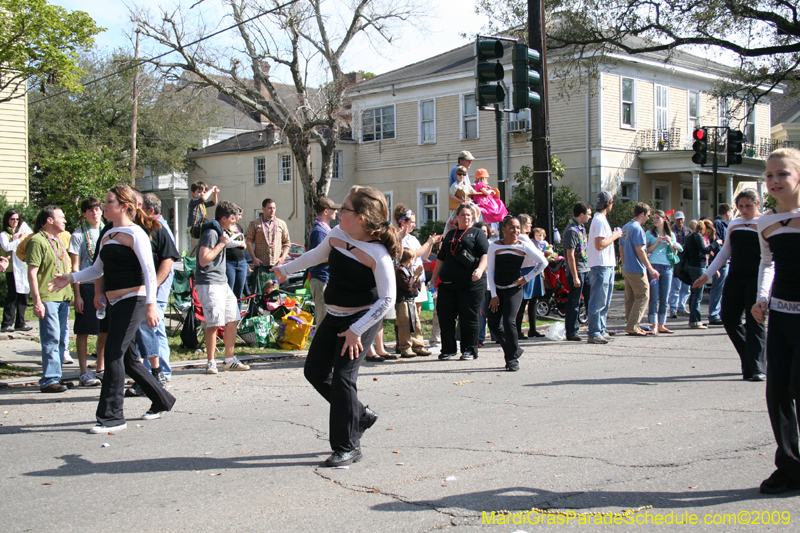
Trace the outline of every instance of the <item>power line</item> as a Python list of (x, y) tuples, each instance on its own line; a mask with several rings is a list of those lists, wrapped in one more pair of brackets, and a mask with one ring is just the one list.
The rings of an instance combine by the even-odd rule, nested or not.
[[(190, 47), (242, 25), (248, 23), (261, 17), (275, 12), (298, 2), (300, 0), (289, 0), (288, 2), (267, 11), (265, 11), (241, 22), (200, 38), (190, 43), (183, 45), (184, 48)], [(176, 51), (170, 50), (166, 52), (148, 59), (144, 59), (137, 62), (133, 62), (128, 66), (102, 77), (94, 79), (82, 84), (83, 88), (120, 74), (146, 63), (159, 59)], [(30, 103), (30, 106), (70, 92), (65, 89), (57, 93), (49, 95)]]

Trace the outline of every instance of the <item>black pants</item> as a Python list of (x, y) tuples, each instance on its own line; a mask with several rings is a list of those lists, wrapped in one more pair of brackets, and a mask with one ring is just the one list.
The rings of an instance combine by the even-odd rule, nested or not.
[(538, 298), (534, 297), (535, 298), (527, 299), (521, 298), (516, 317), (516, 327), (519, 338), (523, 337), (522, 329), (522, 325), (524, 318), (525, 309), (527, 307), (529, 318), (529, 333), (536, 331), (536, 324), (537, 314), (536, 309)]
[[(758, 373), (764, 374), (766, 367), (765, 353), (766, 331), (765, 324), (758, 323), (751, 314), (751, 309), (757, 298), (757, 278), (735, 278), (728, 275), (723, 288), (721, 316), (726, 331), (740, 358), (743, 377), (747, 379)], [(746, 315), (745, 325), (741, 319), (743, 311)]]
[(567, 299), (565, 313), (565, 324), (567, 337), (577, 336), (579, 329), (579, 316), (580, 300), (581, 294), (583, 294), (585, 303), (588, 304), (589, 299), (591, 292), (591, 276), (590, 272), (578, 273), (578, 276), (581, 282), (581, 286), (576, 288), (573, 284), (573, 278), (570, 270), (568, 269), (567, 274), (567, 278), (569, 293)]
[(360, 366), (365, 357), (366, 352), (372, 344), (381, 326), (381, 321), (370, 327), (360, 340), (365, 350), (360, 353), (356, 359), (351, 360), (347, 354), (341, 355), (345, 339), (337, 334), (347, 331), (351, 325), (364, 315), (366, 311), (350, 316), (340, 317), (327, 314), (317, 329), (310, 346), (304, 368), (304, 376), (330, 404), (329, 427), (329, 437), (332, 450), (343, 452), (352, 450), (359, 446), (358, 428), (359, 420), (365, 413), (365, 408), (358, 398), (357, 391), (357, 379)]
[(6, 271), (7, 289), (7, 296), (5, 301), (2, 324), (3, 329), (12, 327), (20, 328), (25, 326), (25, 314), (28, 303), (28, 294), (17, 294), (15, 280), (10, 257), (9, 266)]
[(105, 348), (105, 368), (96, 415), (98, 423), (107, 426), (115, 426), (125, 422), (123, 410), (125, 376), (126, 372), (144, 391), (152, 403), (151, 410), (158, 412), (171, 410), (176, 398), (163, 388), (144, 365), (137, 355), (134, 340), (139, 327), (145, 317), (145, 296), (125, 298), (114, 304), (108, 304), (107, 313), (109, 321), (109, 331)]
[(517, 325), (517, 313), (523, 299), (523, 288), (510, 288), (508, 289), (497, 289), (497, 295), (499, 299), (499, 305), (497, 311), (489, 310), (488, 321), (490, 330), (498, 340), (503, 349), (506, 363), (518, 360), (523, 351), (519, 344)]
[(480, 309), (483, 300), (486, 284), (486, 278), (484, 277), (476, 282), (462, 283), (438, 283), (439, 294), (436, 307), (441, 331), (441, 354), (453, 354), (457, 352), (456, 333), (456, 320), (458, 320), (460, 331), (460, 341), (461, 353), (471, 353), (476, 356), (478, 355), (478, 321)]
[(767, 406), (774, 435), (778, 446), (775, 457), (775, 463), (778, 469), (795, 481), (800, 482), (800, 453), (798, 449), (799, 431), (796, 407), (796, 401), (800, 396), (800, 337), (796, 334), (800, 328), (800, 315), (785, 313), (771, 310), (769, 314), (769, 326), (767, 334), (767, 373), (766, 392)]

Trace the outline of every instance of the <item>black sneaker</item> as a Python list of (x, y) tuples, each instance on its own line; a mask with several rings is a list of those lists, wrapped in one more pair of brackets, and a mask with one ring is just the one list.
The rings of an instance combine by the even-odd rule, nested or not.
[(344, 452), (334, 452), (325, 462), (325, 466), (330, 467), (345, 466), (360, 461), (363, 457), (359, 446), (354, 449)]
[(460, 360), (465, 360), (465, 361), (469, 360), (473, 360), (477, 358), (478, 357), (470, 352), (466, 352), (461, 355)]
[(517, 361), (507, 362), (505, 369), (506, 371), (510, 371), (514, 372), (519, 371), (519, 364)]
[(168, 382), (164, 373), (160, 367), (152, 370), (152, 375), (166, 390)]
[(708, 324), (711, 325), (719, 326), (724, 325), (723, 321), (721, 319), (717, 318), (715, 319), (709, 320)]
[(454, 357), (457, 355), (454, 353), (445, 354), (447, 353), (441, 353), (438, 357), (439, 360), (449, 360)]
[(800, 489), (800, 482), (791, 479), (780, 470), (776, 470), (770, 477), (763, 481), (760, 486), (760, 492), (766, 494), (779, 494)]
[(34, 328), (33, 327), (28, 325), (24, 325), (19, 327), (14, 328), (14, 331), (21, 332), (25, 332), (30, 331)]
[(140, 397), (145, 396), (145, 393), (141, 387), (135, 382), (131, 387), (125, 390), (124, 397)]
[(378, 418), (378, 414), (368, 407), (370, 406), (365, 406), (365, 414), (361, 417), (359, 421), (359, 425), (358, 434), (359, 438), (363, 437), (364, 432), (375, 424)]
[(7, 333), (12, 333), (15, 331), (13, 327), (2, 327), (1, 329), (0, 327), (0, 332)]

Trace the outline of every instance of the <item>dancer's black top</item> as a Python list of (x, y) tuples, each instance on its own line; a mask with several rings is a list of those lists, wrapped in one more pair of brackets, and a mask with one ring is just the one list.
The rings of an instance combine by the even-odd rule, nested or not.
[(749, 220), (739, 217), (730, 222), (727, 229), (727, 238), (714, 260), (709, 266), (705, 273), (710, 278), (730, 260), (730, 265), (728, 276), (737, 279), (757, 279), (761, 257), (761, 252), (757, 230), (758, 218), (754, 218)]
[(800, 285), (797, 281), (797, 266), (800, 262), (800, 229), (790, 225), (793, 220), (800, 217), (800, 209), (796, 209), (789, 212), (781, 213), (770, 212), (762, 215), (758, 220), (758, 230), (761, 247), (761, 262), (759, 272), (759, 286), (758, 301), (771, 300), (770, 308), (778, 310), (776, 299), (782, 300), (786, 302), (800, 302)]
[(504, 289), (513, 287), (514, 282), (520, 278), (522, 265), (526, 258), (530, 258), (535, 268), (525, 276), (526, 283), (543, 272), (548, 263), (541, 251), (530, 243), (522, 240), (516, 244), (508, 245), (501, 241), (495, 241), (489, 246), (487, 271), (489, 287), (492, 297), (497, 297), (497, 289)]

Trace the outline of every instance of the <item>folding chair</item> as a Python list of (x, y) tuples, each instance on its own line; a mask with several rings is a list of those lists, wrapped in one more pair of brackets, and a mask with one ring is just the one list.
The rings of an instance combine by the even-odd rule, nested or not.
[(167, 328), (168, 335), (175, 336), (179, 334), (189, 313), (192, 302), (192, 289), (189, 281), (193, 277), (196, 266), (196, 258), (185, 256), (183, 259), (183, 269), (174, 271), (173, 282), (170, 295), (169, 303), (170, 325), (174, 321), (178, 321), (176, 326)]

